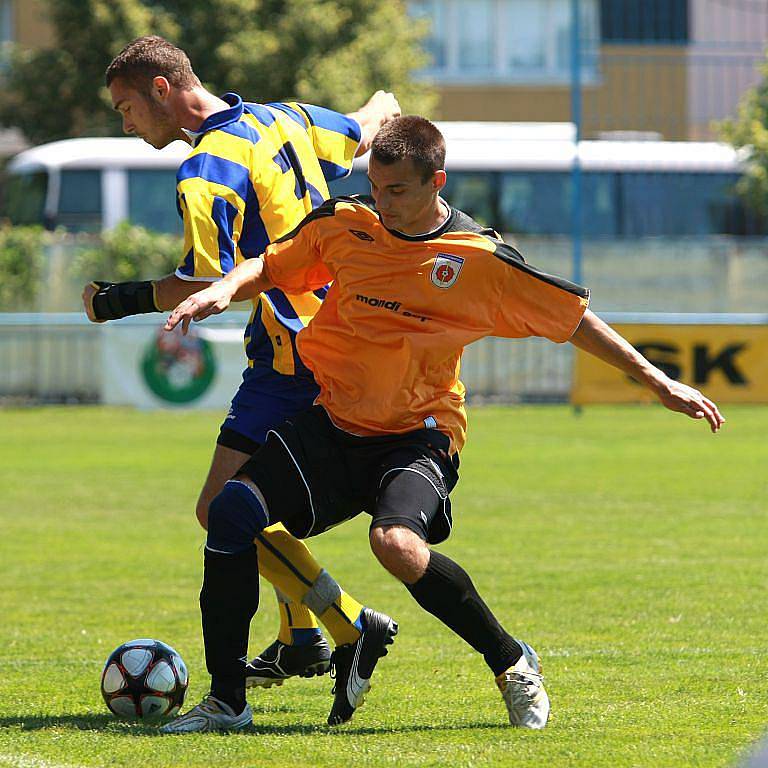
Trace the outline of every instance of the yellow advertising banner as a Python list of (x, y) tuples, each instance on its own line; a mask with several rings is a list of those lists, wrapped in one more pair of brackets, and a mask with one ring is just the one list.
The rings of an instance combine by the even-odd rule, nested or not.
[[(702, 390), (707, 396), (720, 403), (768, 403), (768, 325), (737, 325), (615, 324), (614, 328), (647, 358), (670, 376)], [(647, 402), (656, 398), (625, 374), (581, 350), (576, 350), (574, 377), (571, 397), (573, 404)]]

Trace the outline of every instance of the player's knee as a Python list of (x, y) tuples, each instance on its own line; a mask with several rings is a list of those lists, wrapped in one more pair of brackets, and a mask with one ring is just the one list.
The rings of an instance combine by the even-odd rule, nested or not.
[(384, 568), (397, 578), (407, 584), (412, 584), (419, 580), (426, 570), (429, 560), (429, 550), (427, 544), (414, 532), (402, 526), (378, 526), (371, 529), (369, 539), (372, 551)]
[(269, 524), (266, 504), (258, 489), (253, 488), (240, 481), (234, 480), (226, 483), (221, 491), (211, 502), (207, 510), (208, 535), (206, 546), (212, 550), (234, 554), (251, 546), (256, 534)]

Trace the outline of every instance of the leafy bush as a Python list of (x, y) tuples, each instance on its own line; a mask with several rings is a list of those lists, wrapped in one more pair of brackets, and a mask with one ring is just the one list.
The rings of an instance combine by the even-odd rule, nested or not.
[(70, 269), (71, 276), (86, 282), (92, 280), (105, 280), (116, 282), (159, 278), (175, 270), (181, 258), (182, 242), (177, 236), (152, 232), (144, 228), (125, 223), (118, 225), (114, 230), (104, 233), (98, 245), (88, 246), (79, 251), (73, 259)]
[(123, 224), (99, 237), (71, 234), (63, 231), (49, 232), (40, 227), (0, 226), (0, 312), (35, 311), (79, 311), (81, 286), (92, 280), (123, 281), (158, 278), (174, 271), (181, 257), (182, 245), (180, 238), (172, 235), (154, 233), (141, 227)]
[(19, 311), (36, 307), (39, 294), (43, 285), (46, 260), (46, 247), (54, 236), (40, 227), (22, 227), (0, 226), (0, 273), (3, 277), (0, 281), (0, 311)]

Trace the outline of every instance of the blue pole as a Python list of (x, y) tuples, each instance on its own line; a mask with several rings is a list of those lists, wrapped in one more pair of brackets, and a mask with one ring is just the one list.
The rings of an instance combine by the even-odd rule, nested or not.
[[(571, 119), (575, 127), (575, 149), (577, 150), (581, 139), (582, 127), (581, 61), (581, 43), (579, 5), (579, 0), (571, 0)], [(582, 283), (582, 191), (580, 159), (576, 151), (572, 167), (572, 264), (573, 282)]]

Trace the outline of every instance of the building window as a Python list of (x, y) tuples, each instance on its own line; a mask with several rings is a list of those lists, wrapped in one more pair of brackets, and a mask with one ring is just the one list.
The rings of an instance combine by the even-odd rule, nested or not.
[(11, 42), (13, 41), (13, 25), (12, 0), (0, 0), (0, 44)]
[[(428, 19), (432, 23), (424, 45), (431, 58), (431, 63), (423, 72), (424, 76), (443, 82), (505, 82), (538, 83), (567, 82), (570, 76), (570, 46), (571, 0), (411, 0), (408, 6), (413, 17)], [(598, 0), (580, 0), (583, 49), (582, 78), (587, 80), (596, 78), (598, 58), (595, 54), (599, 30)]]
[(689, 21), (688, 0), (600, 0), (600, 17), (601, 38), (605, 43), (684, 44), (689, 40)]

